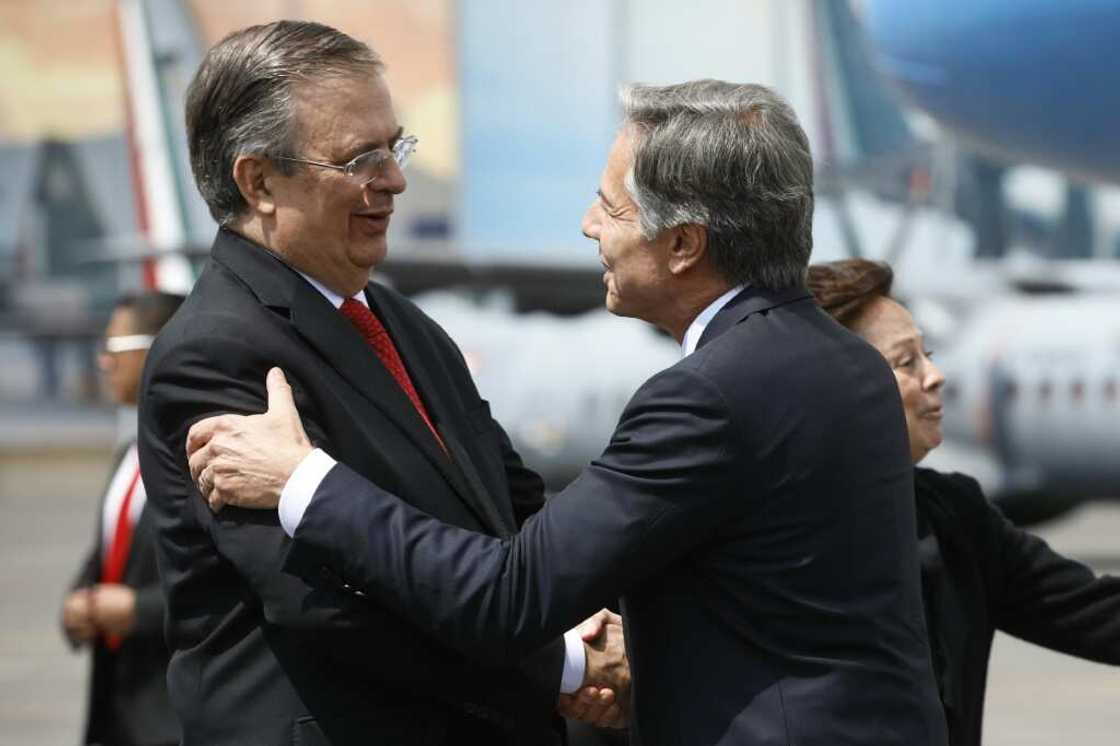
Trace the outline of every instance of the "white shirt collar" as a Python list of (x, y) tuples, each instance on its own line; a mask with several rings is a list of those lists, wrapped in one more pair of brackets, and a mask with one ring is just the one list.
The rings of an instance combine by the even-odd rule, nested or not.
[(684, 335), (681, 345), (682, 358), (688, 356), (694, 351), (708, 324), (722, 308), (744, 289), (747, 285), (743, 284), (732, 288), (709, 304), (693, 321)]
[[(298, 270), (294, 270), (299, 274), (311, 285), (323, 295), (336, 309), (340, 309), (344, 299), (342, 296), (328, 288), (316, 279)], [(360, 302), (368, 308), (369, 305), (363, 289), (351, 297)]]

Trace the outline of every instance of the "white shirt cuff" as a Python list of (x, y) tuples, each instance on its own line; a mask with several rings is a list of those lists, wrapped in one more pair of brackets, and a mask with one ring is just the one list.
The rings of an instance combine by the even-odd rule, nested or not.
[(565, 633), (564, 637), (565, 649), (565, 657), (560, 686), (560, 694), (572, 694), (582, 688), (586, 665), (584, 643), (577, 630), (573, 629)]
[(280, 524), (289, 537), (293, 537), (300, 522), (318, 487), (327, 474), (338, 462), (320, 449), (315, 448), (303, 459), (290, 476), (281, 492), (278, 507)]

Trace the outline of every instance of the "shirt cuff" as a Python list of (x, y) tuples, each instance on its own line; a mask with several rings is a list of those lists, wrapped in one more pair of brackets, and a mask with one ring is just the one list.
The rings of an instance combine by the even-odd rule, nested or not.
[(565, 657), (560, 686), (560, 694), (573, 694), (582, 688), (586, 665), (584, 642), (577, 630), (573, 629), (565, 633), (564, 637), (565, 649)]
[(320, 449), (316, 448), (303, 459), (292, 473), (281, 491), (278, 507), (280, 524), (289, 537), (293, 537), (305, 512), (320, 484), (327, 474), (338, 462)]

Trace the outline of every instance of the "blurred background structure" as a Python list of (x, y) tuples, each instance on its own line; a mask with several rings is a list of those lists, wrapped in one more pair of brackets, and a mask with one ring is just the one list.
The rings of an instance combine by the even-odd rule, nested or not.
[[(1120, 111), (1120, 5), (1114, 0), (670, 0), (150, 0), (4, 0), (0, 5), (0, 500), (4, 573), (0, 581), (0, 743), (61, 743), (76, 738), (81, 705), (78, 666), (55, 633), (56, 604), (89, 530), (111, 446), (130, 429), (134, 413), (113, 413), (98, 392), (93, 355), (113, 298), (146, 285), (188, 290), (216, 230), (189, 175), (182, 122), (183, 93), (205, 49), (232, 29), (285, 17), (321, 20), (371, 44), (383, 56), (401, 121), (421, 141), (393, 219), (385, 279), (413, 297), (459, 341), (482, 391), (528, 461), (558, 487), (601, 451), (628, 397), (645, 378), (677, 359), (676, 344), (643, 325), (606, 314), (596, 250), (578, 231), (618, 122), (617, 88), (628, 82), (665, 83), (704, 77), (764, 83), (784, 93), (801, 117), (818, 159), (814, 262), (854, 255), (888, 259), (949, 380), (945, 395), (947, 445), (934, 454), (936, 467), (969, 471), (1016, 519), (1049, 519), (1089, 499), (1106, 498), (1053, 530), (1063, 549), (1103, 570), (1120, 568), (1115, 542), (1120, 478), (1120, 148), (1111, 134)], [(989, 711), (989, 743), (1049, 743), (1060, 733), (1080, 744), (1114, 743), (1116, 676), (1084, 662), (1033, 665), (1030, 650), (1015, 648), (1015, 683), (992, 687), (994, 697), (1029, 692), (1032, 670), (1044, 678), (1068, 675), (1069, 709), (1049, 693), (1034, 725), (994, 701)], [(1112, 714), (1077, 707), (1108, 698)]]

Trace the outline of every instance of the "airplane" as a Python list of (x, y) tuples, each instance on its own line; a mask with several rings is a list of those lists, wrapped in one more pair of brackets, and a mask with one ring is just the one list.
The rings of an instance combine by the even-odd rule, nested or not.
[[(1019, 257), (975, 262), (946, 284), (929, 277), (903, 277), (899, 287), (937, 328), (934, 338), (951, 342), (939, 361), (949, 379), (944, 392), (946, 433), (954, 442), (943, 461), (932, 455), (934, 465), (969, 464), (1007, 514), (1022, 523), (1050, 518), (1088, 498), (1120, 496), (1120, 420), (1117, 416), (1117, 366), (1120, 347), (1120, 263), (1102, 260), (1058, 262)], [(1113, 144), (1110, 128), (1117, 112), (1115, 93), (1120, 82), (1120, 61), (1111, 40), (1120, 29), (1120, 4), (1107, 0), (987, 0), (977, 3), (948, 0), (866, 0), (854, 4), (881, 74), (912, 105), (985, 162), (986, 184), (975, 194), (983, 212), (998, 219), (1004, 210), (1005, 173), (1013, 164), (1026, 163), (1056, 169), (1076, 182), (1067, 192), (1067, 211), (1084, 207), (1084, 180), (1120, 185), (1120, 151)], [(1079, 236), (1082, 243), (1092, 242), (1088, 229)], [(1001, 257), (1007, 245), (990, 254)]]
[[(898, 294), (909, 302), (937, 348), (950, 382), (945, 393), (947, 444), (930, 456), (930, 465), (974, 473), (992, 498), (1016, 521), (1027, 523), (1052, 517), (1089, 497), (1120, 496), (1120, 478), (1112, 454), (1120, 443), (1110, 384), (1104, 318), (1120, 318), (1120, 265), (1104, 263), (1056, 262), (1013, 256), (994, 261), (975, 261), (983, 246), (984, 222), (961, 212), (939, 193), (957, 191), (953, 170), (938, 161), (944, 146), (914, 134), (909, 117), (877, 74), (874, 32), (870, 49), (863, 34), (866, 15), (881, 10), (880, 3), (864, 3), (862, 17), (845, 2), (798, 2), (737, 7), (743, 21), (774, 18), (773, 35), (811, 40), (801, 51), (792, 43), (778, 66), (801, 63), (810, 72), (804, 84), (774, 79), (803, 113), (819, 166), (814, 262), (856, 254), (888, 259), (895, 265)], [(1048, 149), (1030, 159), (1076, 173), (1086, 154), (1064, 145), (1078, 145), (1075, 114), (1063, 141), (1051, 132), (1034, 143)], [(625, 398), (619, 393), (614, 410), (588, 429), (564, 467), (594, 459)], [(464, 308), (444, 317), (466, 349), (490, 347), (484, 326), (456, 325), (452, 317), (469, 318)], [(1027, 33), (1032, 3), (999, 3), (1014, 30)], [(1062, 3), (1073, 15), (1049, 27), (1056, 35), (1087, 19), (1089, 2)], [(519, 424), (521, 411), (503, 401), (517, 399), (517, 385), (497, 396), (494, 411), (508, 412), (504, 420)], [(1069, 351), (1061, 375), (1047, 367), (1056, 348)], [(964, 39), (954, 39), (936, 52), (947, 59), (958, 58)], [(905, 23), (909, 2), (895, 2), (898, 23)], [(911, 38), (929, 41), (921, 24), (910, 25)], [(511, 355), (511, 363), (536, 376), (531, 358), (518, 363)], [(579, 432), (567, 421), (554, 425), (553, 432)], [(646, 354), (650, 371), (662, 361), (652, 349)], [(1062, 432), (1061, 444), (1047, 443), (1045, 433)], [(972, 94), (965, 89), (945, 97), (951, 103)], [(615, 77), (639, 76), (641, 69), (614, 71)], [(1092, 107), (1091, 98), (1079, 98), (1071, 96), (1082, 107)], [(922, 6), (933, 16), (946, 4)], [(1000, 92), (1022, 96), (1031, 86)], [(1119, 5), (1108, 11), (1114, 29)], [(581, 412), (578, 395), (567, 410)], [(1002, 203), (988, 206), (993, 215), (1005, 209)], [(573, 335), (573, 347), (592, 337)], [(549, 416), (542, 406), (529, 420)], [(1047, 386), (1046, 406), (1035, 406)], [(964, 24), (982, 24), (982, 12)], [(625, 48), (626, 34), (610, 42)], [(616, 391), (625, 391), (630, 384), (623, 377)], [(486, 15), (486, 9), (474, 6), (469, 13)], [(1120, 76), (1120, 64), (1105, 74)], [(641, 29), (656, 26), (642, 17)], [(1026, 148), (1011, 155), (1031, 156)], [(665, 33), (680, 33), (679, 23)], [(1003, 257), (1007, 247), (990, 253)], [(635, 370), (631, 383), (643, 380)], [(486, 360), (502, 359), (491, 351)]]
[(1026, 303), (1009, 295), (984, 305), (963, 329), (948, 352), (936, 361), (947, 371), (948, 381), (943, 391), (946, 436), (954, 441), (993, 451), (1000, 467), (997, 475), (981, 475), (998, 481), (992, 490), (1024, 518), (1042, 518), (1068, 508), (1087, 498), (1115, 495), (1120, 479), (1120, 459), (1116, 458), (1120, 417), (1120, 316), (1115, 295), (1080, 293), (1043, 296)]
[(1116, 148), (1113, 123), (1120, 112), (1116, 95), (1120, 81), (1120, 55), (1114, 42), (1120, 32), (1120, 4), (1111, 0), (866, 0), (859, 3), (863, 24), (876, 51), (878, 68), (914, 105), (971, 146), (1006, 161), (1036, 163), (1085, 179), (1120, 183), (1120, 149)]

